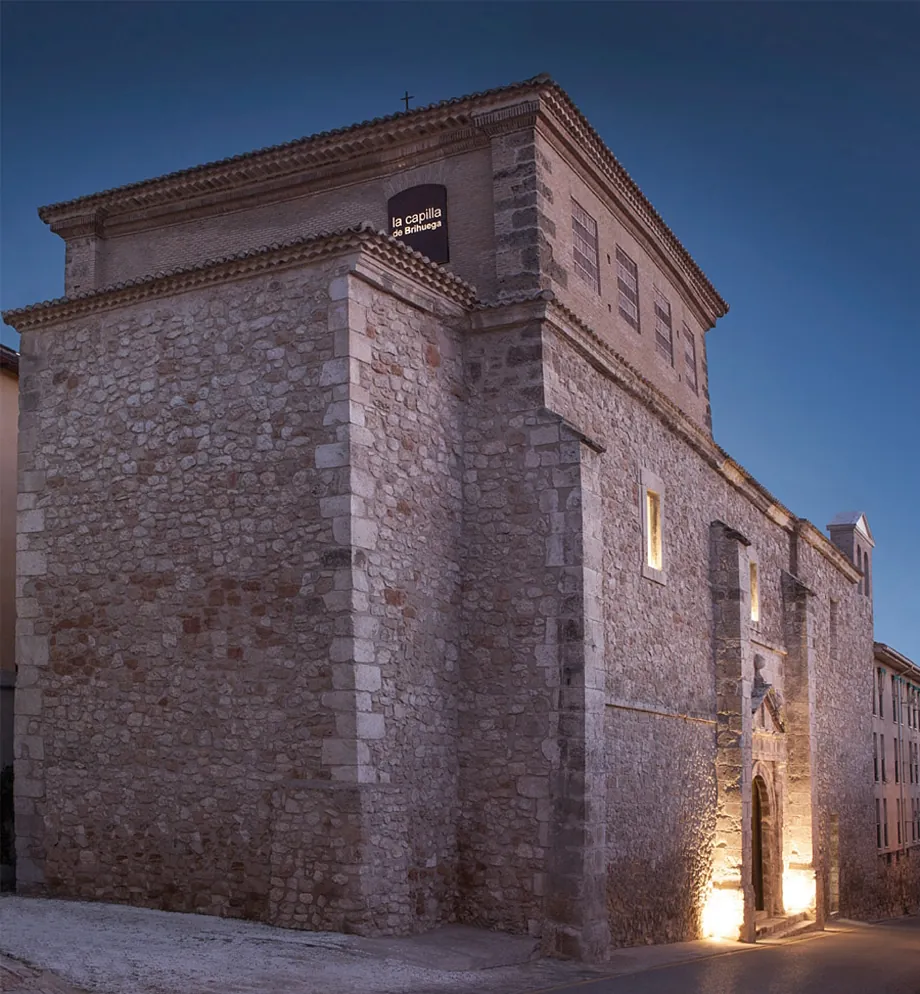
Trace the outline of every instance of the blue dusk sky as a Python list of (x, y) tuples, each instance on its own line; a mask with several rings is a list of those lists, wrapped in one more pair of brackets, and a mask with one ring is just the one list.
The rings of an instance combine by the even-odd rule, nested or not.
[[(920, 662), (920, 389), (920, 308), (920, 4), (876, 3), (243, 3), (50, 3), (2, 3), (2, 308), (10, 308), (63, 294), (63, 244), (36, 217), (43, 205), (400, 110), (399, 96), (408, 88), (417, 106), (548, 72), (567, 90), (732, 307), (707, 337), (715, 439), (789, 508), (822, 528), (838, 511), (865, 510), (875, 535), (875, 636)], [(16, 345), (15, 332), (3, 327), (3, 342)]]

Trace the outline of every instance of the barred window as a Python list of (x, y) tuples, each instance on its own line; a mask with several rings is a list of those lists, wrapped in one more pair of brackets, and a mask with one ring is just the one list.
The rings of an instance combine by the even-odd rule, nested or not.
[(573, 249), (574, 270), (578, 276), (592, 287), (596, 292), (600, 291), (597, 222), (572, 198)]
[(698, 381), (695, 338), (687, 325), (683, 324), (683, 330), (686, 372), (687, 381), (693, 391), (698, 394)]
[(635, 330), (639, 331), (638, 273), (636, 264), (617, 244), (616, 251), (618, 298), (618, 306), (619, 312), (623, 317)]
[(656, 285), (654, 309), (655, 315), (656, 346), (659, 353), (673, 366), (674, 362), (673, 343), (673, 334), (671, 320), (671, 311), (670, 304)]

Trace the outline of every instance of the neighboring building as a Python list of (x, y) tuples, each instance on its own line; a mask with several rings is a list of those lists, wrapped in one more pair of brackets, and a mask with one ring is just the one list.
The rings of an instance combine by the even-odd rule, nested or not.
[(547, 77), (538, 78), (41, 209), (41, 217), (66, 240), (65, 298), (6, 314), (22, 334), (17, 801), (18, 877), (22, 890), (244, 917), (295, 927), (401, 934), (456, 920), (540, 936), (545, 952), (598, 959), (618, 945), (691, 939), (706, 931), (754, 937), (758, 921), (797, 911), (871, 918), (888, 902), (875, 844), (869, 701), (874, 679), (871, 599), (861, 583), (872, 551), (858, 521), (833, 524), (833, 541), (782, 505), (712, 441), (705, 336), (727, 305), (564, 92)]
[(875, 839), (882, 863), (882, 876), (887, 884), (888, 911), (894, 916), (916, 908), (920, 887), (920, 666), (887, 645), (875, 642), (876, 668), (872, 699), (873, 729), (873, 772), (875, 784)]
[(16, 537), (18, 391), (19, 356), (14, 350), (0, 344), (0, 887), (11, 886), (13, 881), (13, 800), (12, 793), (15, 663)]

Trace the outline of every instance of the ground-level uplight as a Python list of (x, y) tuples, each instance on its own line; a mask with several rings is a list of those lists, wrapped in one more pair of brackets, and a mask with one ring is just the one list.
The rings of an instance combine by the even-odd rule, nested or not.
[(703, 908), (702, 921), (702, 929), (704, 937), (731, 939), (738, 940), (743, 923), (744, 915), (744, 903), (742, 890), (735, 885), (728, 886), (712, 883)]

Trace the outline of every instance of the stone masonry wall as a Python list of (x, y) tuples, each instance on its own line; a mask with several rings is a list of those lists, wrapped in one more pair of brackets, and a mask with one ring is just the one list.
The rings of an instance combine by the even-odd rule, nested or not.
[[(751, 643), (782, 648), (784, 639), (782, 577), (791, 569), (790, 535), (754, 506), (642, 404), (548, 331), (543, 335), (546, 358), (546, 404), (607, 448), (600, 461), (601, 491), (605, 496), (604, 562), (608, 720), (608, 811), (607, 842), (611, 930), (619, 944), (696, 937), (700, 895), (709, 875), (714, 808), (715, 711), (708, 545), (711, 521), (720, 520), (746, 537), (759, 563), (761, 621), (751, 626)], [(844, 773), (836, 785), (842, 849), (854, 847), (841, 868), (841, 889), (856, 895), (864, 885), (859, 877), (868, 872), (865, 846), (874, 844), (866, 805), (847, 793), (871, 796), (871, 776), (864, 768), (872, 747), (862, 734), (869, 678), (857, 675), (871, 665), (871, 624), (853, 584), (800, 539), (799, 573), (816, 594), (818, 685), (824, 684), (818, 723), (818, 754), (841, 755)], [(644, 578), (639, 478), (644, 468), (664, 481), (664, 545), (666, 584)], [(834, 666), (827, 663), (829, 634), (824, 622), (830, 593), (838, 599), (841, 620)], [(626, 917), (621, 880), (645, 879), (645, 890), (636, 889), (632, 914)], [(649, 800), (645, 818), (627, 811), (620, 822), (617, 813), (641, 791)], [(819, 796), (824, 807), (830, 804), (829, 764)], [(844, 688), (853, 672), (856, 692)], [(831, 743), (828, 726), (839, 727)], [(849, 746), (842, 739), (855, 732)]]
[(839, 824), (840, 914), (845, 917), (874, 918), (884, 913), (884, 899), (876, 850), (871, 725), (872, 682), (874, 669), (871, 602), (860, 593), (856, 585), (844, 584), (826, 569), (817, 554), (806, 543), (798, 542), (798, 574), (812, 591), (817, 643), (815, 693), (816, 738), (816, 774), (819, 809), (818, 835), (822, 859), (826, 864), (829, 847), (830, 815), (836, 815)]
[(607, 871), (606, 896), (613, 947), (645, 943), (647, 935), (657, 942), (680, 942), (698, 935), (700, 906), (711, 869), (711, 844), (715, 827), (715, 803), (713, 723), (699, 719), (682, 719), (626, 705), (607, 706), (606, 723), (607, 757), (607, 858), (613, 862)]
[(552, 242), (555, 226), (548, 216), (555, 196), (544, 167), (544, 160), (538, 153), (534, 129), (531, 122), (520, 129), (496, 136), (492, 140), (492, 178), (494, 202), (494, 228), (496, 295), (499, 300), (513, 299), (516, 295), (540, 290), (556, 283), (565, 285), (569, 275), (553, 256)]
[(320, 512), (324, 493), (341, 488), (342, 467), (315, 468), (313, 451), (336, 438), (325, 416), (333, 394), (324, 373), (333, 357), (328, 290), (338, 263), (268, 275), (128, 307), (23, 336), (20, 574), (16, 778), (20, 879), (24, 891), (113, 900), (184, 910), (262, 918), (268, 910), (273, 787), (287, 780), (322, 776), (322, 741), (335, 730), (322, 695), (332, 690), (328, 661), (333, 619), (323, 610), (337, 564), (332, 522)]
[(474, 318), (475, 329), (466, 351), (470, 394), (465, 423), (464, 526), (465, 543), (460, 706), (461, 803), (459, 833), (461, 920), (541, 937), (545, 952), (594, 959), (602, 957), (608, 940), (603, 893), (603, 792), (597, 788), (603, 750), (601, 669), (593, 635), (600, 626), (594, 551), (585, 544), (595, 518), (595, 486), (584, 442), (542, 407), (540, 325), (510, 322), (491, 327), (487, 313)]
[(902, 852), (877, 856), (877, 870), (880, 881), (878, 903), (875, 907), (881, 908), (878, 916), (883, 918), (896, 917), (906, 914), (916, 914), (920, 903), (920, 850), (916, 845)]
[(565, 528), (552, 537), (534, 524), (547, 500), (556, 508), (552, 476), (558, 464), (558, 428), (544, 428), (534, 415), (541, 398), (539, 326), (472, 336), (467, 345), (467, 372), (470, 392), (465, 425), (463, 617), (461, 635), (460, 761), (461, 783), (458, 841), (460, 859), (459, 912), (462, 921), (539, 935), (543, 914), (544, 881), (551, 815), (549, 780), (554, 754), (545, 755), (541, 745), (551, 739), (550, 714), (554, 707), (557, 625), (561, 597), (559, 570), (547, 569), (547, 545), (555, 546), (555, 561), (563, 565)]
[(395, 786), (401, 809), (412, 929), (422, 929), (455, 919), (457, 881), (457, 825), (459, 814), (457, 735), (461, 585), (463, 406), (462, 314), (436, 314), (353, 279), (352, 300), (362, 305), (366, 350), (357, 389), (365, 406), (364, 444), (353, 448), (351, 466), (376, 537), (367, 553), (368, 630), (360, 634), (374, 642), (381, 687), (375, 695), (379, 730), (369, 742), (370, 758), (381, 782)]

